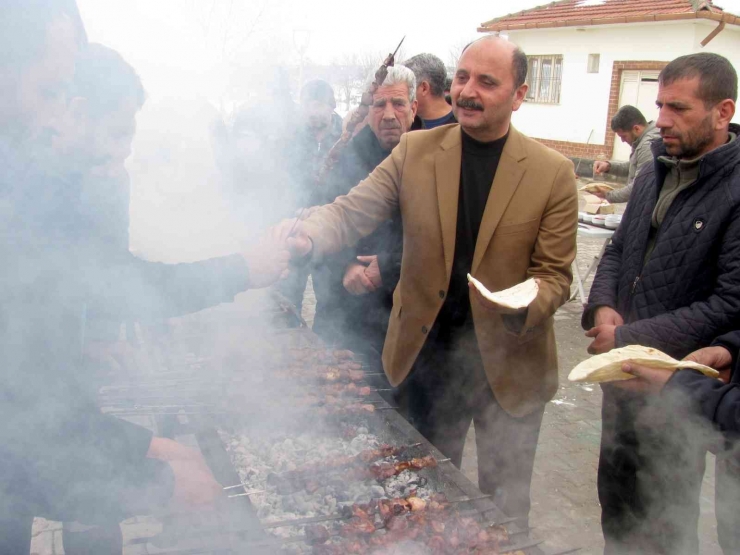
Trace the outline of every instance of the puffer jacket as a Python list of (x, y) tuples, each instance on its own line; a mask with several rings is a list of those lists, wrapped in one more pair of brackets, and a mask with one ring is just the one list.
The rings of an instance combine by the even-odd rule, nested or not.
[[(657, 234), (652, 254), (644, 263), (651, 229), (651, 217), (668, 169), (657, 157), (667, 155), (662, 140), (653, 144), (655, 164), (641, 172), (636, 181), (633, 196), (618, 228), (599, 265), (581, 323), (587, 330), (593, 326), (595, 310), (602, 306), (612, 307), (622, 315), (626, 324), (616, 328), (616, 347), (638, 344), (659, 349), (677, 358), (682, 358), (697, 349), (710, 344), (717, 337), (740, 328), (740, 141), (735, 140), (707, 154), (701, 161), (698, 180), (678, 195), (671, 205)], [(740, 126), (732, 124), (730, 130), (738, 134)]]

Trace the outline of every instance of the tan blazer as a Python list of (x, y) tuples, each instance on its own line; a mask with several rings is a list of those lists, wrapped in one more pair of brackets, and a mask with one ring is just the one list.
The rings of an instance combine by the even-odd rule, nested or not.
[[(556, 348), (552, 315), (567, 299), (572, 278), (571, 266), (576, 250), (578, 201), (573, 164), (565, 157), (511, 128), (488, 199), (478, 237), (471, 273), (492, 291), (504, 290), (534, 276), (541, 280), (539, 295), (530, 307), (521, 333), (509, 329), (500, 315), (485, 310), (471, 297), (474, 325), (487, 377), (499, 404), (512, 415), (523, 416), (542, 406), (556, 394), (558, 381)], [(459, 125), (448, 125), (432, 130), (405, 134), (390, 156), (348, 194), (317, 211), (305, 223), (305, 229), (313, 243), (315, 259), (353, 244), (370, 233), (400, 207), (404, 236), (401, 278), (396, 290), (383, 355), (384, 369), (392, 385), (398, 385), (407, 377), (443, 304), (450, 281), (454, 254), (461, 167), (461, 133)]]

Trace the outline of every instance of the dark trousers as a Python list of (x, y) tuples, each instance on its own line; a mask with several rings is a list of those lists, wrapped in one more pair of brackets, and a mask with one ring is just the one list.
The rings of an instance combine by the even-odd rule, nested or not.
[(454, 350), (434, 352), (434, 349), (425, 349), (411, 374), (398, 389), (396, 399), (403, 414), (415, 428), (456, 465), (460, 469), (466, 435), (472, 420), (475, 426), (479, 482), (479, 490), (494, 496), (494, 502), (509, 516), (528, 518), (530, 507), (530, 486), (538, 437), (544, 411), (544, 407), (522, 418), (516, 418), (508, 414), (496, 401), (483, 369), (477, 347), (473, 341), (464, 343)]
[(677, 406), (664, 405), (664, 399), (631, 393), (609, 386), (603, 386), (602, 437), (598, 473), (598, 492), (602, 510), (602, 528), (605, 540), (605, 554), (664, 554), (677, 555), (698, 553), (698, 538), (699, 498), (705, 467), (706, 452), (711, 440), (711, 431)]
[(719, 543), (726, 555), (740, 553), (740, 442), (736, 441), (723, 442), (722, 447), (716, 452), (715, 507)]

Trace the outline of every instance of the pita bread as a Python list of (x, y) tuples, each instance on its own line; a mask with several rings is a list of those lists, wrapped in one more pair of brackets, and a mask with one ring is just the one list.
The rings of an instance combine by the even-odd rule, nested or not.
[(577, 365), (570, 373), (568, 377), (569, 381), (598, 383), (624, 380), (635, 378), (632, 375), (622, 372), (621, 368), (623, 363), (634, 363), (654, 368), (674, 370), (685, 368), (698, 370), (709, 377), (719, 378), (719, 373), (710, 367), (689, 361), (679, 361), (658, 350), (638, 345), (631, 345), (625, 347), (614, 349), (606, 353), (595, 356)]
[(498, 305), (512, 309), (521, 309), (527, 307), (534, 301), (540, 288), (533, 277), (515, 286), (508, 289), (493, 293), (488, 290), (480, 281), (467, 274), (468, 281), (474, 285), (475, 287), (485, 298)]
[(585, 191), (591, 193), (599, 192), (602, 193), (606, 193), (610, 191), (614, 190), (614, 187), (608, 184), (599, 182), (594, 182), (584, 186), (579, 189), (581, 191)]

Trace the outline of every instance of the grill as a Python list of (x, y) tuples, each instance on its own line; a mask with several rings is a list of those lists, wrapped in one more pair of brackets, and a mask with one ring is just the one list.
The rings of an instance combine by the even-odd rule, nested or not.
[[(489, 496), (484, 496), (465, 476), (393, 409), (381, 394), (387, 387), (377, 361), (340, 359), (324, 347), (288, 302), (276, 294), (253, 296), (233, 307), (223, 307), (179, 320), (171, 335), (160, 342), (162, 356), (157, 369), (101, 388), (100, 401), (103, 410), (153, 428), (158, 435), (173, 438), (199, 449), (219, 482), (230, 487), (213, 511), (162, 516), (162, 532), (155, 536), (130, 539), (126, 548), (134, 553), (209, 554), (254, 553), (386, 553), (492, 553), (542, 554), (541, 541), (531, 539), (521, 523), (502, 514)], [(311, 547), (308, 541), (318, 523), (331, 535), (352, 524), (351, 510), (378, 498), (419, 498), (428, 505), (442, 493), (462, 519), (474, 519), (483, 526), (504, 525), (509, 537), (499, 550), (434, 550), (404, 543), (394, 547), (368, 547), (368, 538), (391, 534), (390, 523), (421, 516), (407, 513), (384, 521), (383, 530), (361, 537), (363, 549), (350, 546), (358, 537), (336, 537)], [(363, 474), (373, 462), (354, 462), (360, 454), (384, 444), (400, 448), (391, 458), (377, 460), (374, 464), (412, 464), (411, 459), (432, 456), (437, 466), (399, 472), (385, 480), (373, 481)], [(366, 388), (355, 396), (316, 395), (317, 386), (326, 391), (337, 383), (301, 378), (308, 373), (327, 378), (339, 366), (345, 377), (362, 363), (362, 382), (347, 381), (355, 391)], [(301, 474), (301, 483), (283, 479), (312, 464), (311, 471)], [(327, 467), (342, 456), (355, 458), (334, 470)], [(323, 460), (327, 468), (317, 467)]]

